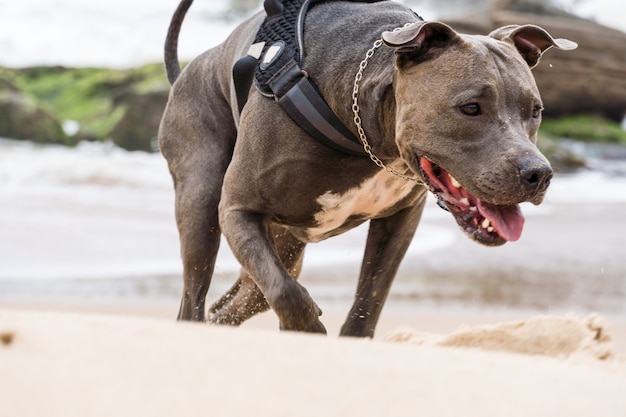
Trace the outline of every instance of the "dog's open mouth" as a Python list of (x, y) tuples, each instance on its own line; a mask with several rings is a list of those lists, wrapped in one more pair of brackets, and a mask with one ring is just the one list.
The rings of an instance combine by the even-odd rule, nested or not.
[(439, 199), (439, 204), (452, 213), (460, 227), (472, 238), (486, 245), (501, 245), (509, 241), (515, 241), (520, 238), (524, 223), (524, 218), (518, 205), (497, 205), (484, 202), (468, 192), (457, 180), (441, 167), (422, 157), (418, 161), (425, 180), (430, 190)]

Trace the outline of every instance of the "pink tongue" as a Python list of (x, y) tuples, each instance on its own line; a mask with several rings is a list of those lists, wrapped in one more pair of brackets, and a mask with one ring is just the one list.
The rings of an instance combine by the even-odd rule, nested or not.
[(502, 238), (506, 239), (508, 241), (517, 241), (521, 235), (525, 220), (521, 212), (519, 205), (494, 205), (480, 201), (477, 201), (478, 210), (484, 217), (490, 220), (491, 224)]

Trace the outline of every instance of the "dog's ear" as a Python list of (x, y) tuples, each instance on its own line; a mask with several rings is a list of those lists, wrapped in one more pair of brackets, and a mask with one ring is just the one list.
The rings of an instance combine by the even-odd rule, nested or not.
[(563, 50), (572, 50), (577, 48), (577, 43), (566, 39), (555, 39), (545, 30), (539, 26), (531, 25), (509, 25), (496, 29), (487, 36), (513, 44), (532, 70), (537, 65), (541, 57), (543, 52), (554, 46)]
[(448, 46), (452, 44), (460, 41), (460, 35), (449, 26), (440, 22), (428, 22), (420, 21), (393, 31), (387, 31), (383, 32), (382, 37), (383, 42), (388, 46), (396, 48), (396, 54), (398, 66), (402, 67), (409, 63), (419, 63), (434, 58)]

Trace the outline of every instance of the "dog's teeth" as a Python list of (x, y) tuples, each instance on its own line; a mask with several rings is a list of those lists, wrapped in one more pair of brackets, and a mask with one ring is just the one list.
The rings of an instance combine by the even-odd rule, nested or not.
[(452, 175), (448, 174), (450, 179), (451, 185), (455, 187), (456, 188), (460, 188), (461, 186), (461, 185)]
[(488, 233), (489, 232), (493, 232), (495, 230), (494, 227), (491, 226), (487, 228)]
[(469, 200), (467, 199), (469, 198), (463, 198), (459, 200), (459, 202), (465, 205), (469, 206), (470, 204)]
[(489, 227), (490, 227), (490, 220), (488, 219), (484, 219), (482, 223), (481, 224), (482, 227), (486, 229)]
[(477, 212), (478, 211), (477, 207), (473, 206), (472, 205), (469, 209), (469, 211), (473, 212)]

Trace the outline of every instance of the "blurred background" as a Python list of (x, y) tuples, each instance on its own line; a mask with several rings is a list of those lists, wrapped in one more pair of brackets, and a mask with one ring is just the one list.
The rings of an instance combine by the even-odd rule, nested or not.
[[(0, 307), (77, 310), (175, 317), (182, 287), (178, 239), (173, 212), (174, 193), (167, 167), (156, 146), (157, 127), (170, 90), (161, 63), (164, 37), (177, 0), (113, 0), (98, 2), (91, 0), (0, 0)], [(463, 33), (485, 33), (505, 24), (537, 23), (554, 35), (579, 42), (579, 48), (572, 52), (549, 51), (534, 72), (546, 106), (539, 143), (557, 171), (544, 205), (522, 207), (528, 221), (521, 240), (496, 249), (478, 246), (463, 235), (449, 214), (437, 208), (432, 198), (390, 296), (386, 310), (407, 311), (597, 312), (626, 320), (626, 32), (626, 3), (619, 0), (479, 0), (404, 1), (427, 20), (442, 20)], [(349, 311), (367, 230), (363, 227), (339, 237), (308, 247), (301, 280), (324, 311)], [(237, 23), (261, 8), (261, 0), (196, 0), (185, 19), (180, 39), (179, 55), (184, 62), (224, 40)], [(221, 249), (209, 297), (213, 300), (231, 285), (239, 270), (225, 242)]]

